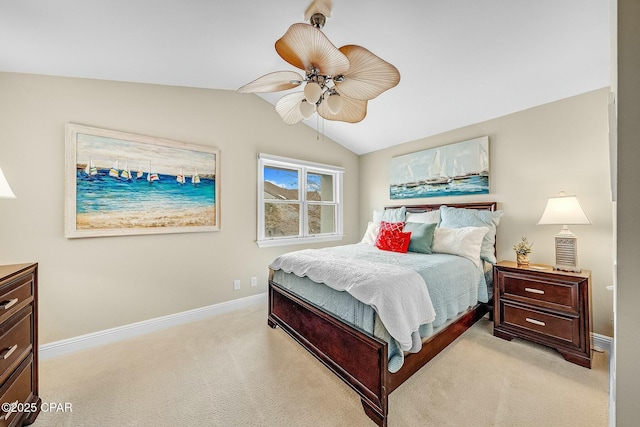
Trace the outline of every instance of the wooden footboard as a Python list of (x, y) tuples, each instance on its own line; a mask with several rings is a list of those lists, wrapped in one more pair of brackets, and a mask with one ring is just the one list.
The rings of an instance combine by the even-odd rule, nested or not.
[(419, 353), (406, 355), (403, 367), (395, 374), (388, 373), (388, 354), (387, 343), (346, 324), (332, 315), (296, 296), (273, 281), (273, 271), (269, 271), (269, 294), (268, 325), (274, 328), (278, 325), (360, 395), (363, 407), (367, 415), (380, 426), (387, 426), (388, 402), (388, 395), (485, 314), (488, 309), (486, 304), (479, 304), (454, 321), (446, 328), (433, 335)]
[(366, 334), (342, 322), (326, 312), (299, 298), (280, 286), (272, 280), (273, 271), (271, 270), (269, 284), (269, 303), (268, 324), (272, 327), (279, 326), (291, 336), (360, 395), (365, 412), (380, 425), (386, 425), (388, 394), (386, 387), (388, 370), (387, 343)]

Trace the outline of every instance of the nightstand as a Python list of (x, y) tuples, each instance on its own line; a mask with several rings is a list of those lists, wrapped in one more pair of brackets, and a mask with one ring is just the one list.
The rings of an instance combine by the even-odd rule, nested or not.
[(533, 341), (557, 349), (566, 360), (591, 369), (591, 329), (590, 287), (591, 275), (589, 270), (583, 270), (579, 273), (554, 270), (551, 266), (533, 264), (528, 267), (518, 267), (515, 262), (501, 261), (494, 266), (494, 336), (509, 340), (517, 337)]

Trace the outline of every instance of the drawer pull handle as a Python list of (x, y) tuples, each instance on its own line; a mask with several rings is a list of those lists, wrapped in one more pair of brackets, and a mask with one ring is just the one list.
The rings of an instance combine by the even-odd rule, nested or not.
[(11, 403), (10, 409), (7, 412), (0, 416), (0, 420), (8, 420), (8, 419), (15, 410), (14, 408), (17, 408), (17, 406), (19, 402), (19, 400), (14, 401), (16, 402)]
[(15, 305), (19, 300), (18, 298), (13, 298), (13, 299), (0, 303), (0, 309), (5, 310), (6, 310)]
[(544, 294), (546, 293), (542, 290), (537, 289), (533, 288), (525, 288), (525, 291), (528, 292), (538, 294)]
[(545, 322), (544, 322), (529, 318), (525, 318), (526, 321), (533, 324), (540, 326), (546, 326)]
[(14, 345), (8, 348), (7, 348), (0, 353), (0, 358), (4, 360), (5, 360), (10, 357), (13, 352), (17, 349), (18, 345), (16, 344), (14, 344)]

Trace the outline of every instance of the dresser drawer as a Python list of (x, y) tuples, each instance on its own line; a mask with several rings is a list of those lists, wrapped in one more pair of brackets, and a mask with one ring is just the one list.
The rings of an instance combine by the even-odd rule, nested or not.
[(500, 282), (501, 286), (501, 298), (519, 301), (529, 304), (535, 305), (574, 314), (579, 313), (579, 291), (577, 282), (572, 282), (552, 279), (540, 276), (526, 276), (515, 273), (505, 272)]
[[(2, 388), (0, 403), (12, 403), (16, 402), (22, 404), (31, 401), (32, 395), (33, 365), (31, 357), (28, 357), (10, 378), (8, 382)], [(12, 412), (8, 412), (0, 409), (0, 427), (15, 425), (16, 417), (23, 417), (23, 413)]]
[(16, 316), (15, 316), (0, 326), (0, 384), (2, 384), (10, 375), (17, 365), (32, 348), (32, 336), (31, 332), (32, 324), (32, 316), (30, 307), (28, 307)]
[(502, 313), (504, 325), (513, 326), (565, 342), (576, 346), (580, 346), (579, 318), (567, 317), (559, 316), (524, 307), (516, 306), (503, 302), (503, 308)]
[(0, 290), (0, 323), (3, 322), (19, 311), (23, 307), (31, 302), (33, 298), (33, 292), (34, 274), (28, 274), (20, 278), (3, 286)]

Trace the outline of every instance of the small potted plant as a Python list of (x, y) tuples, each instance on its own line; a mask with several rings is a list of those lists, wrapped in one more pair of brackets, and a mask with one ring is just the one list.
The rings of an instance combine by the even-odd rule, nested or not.
[(526, 237), (522, 237), (522, 240), (512, 247), (516, 253), (517, 265), (525, 267), (529, 266), (529, 255), (532, 251), (531, 248), (534, 243), (529, 243)]

